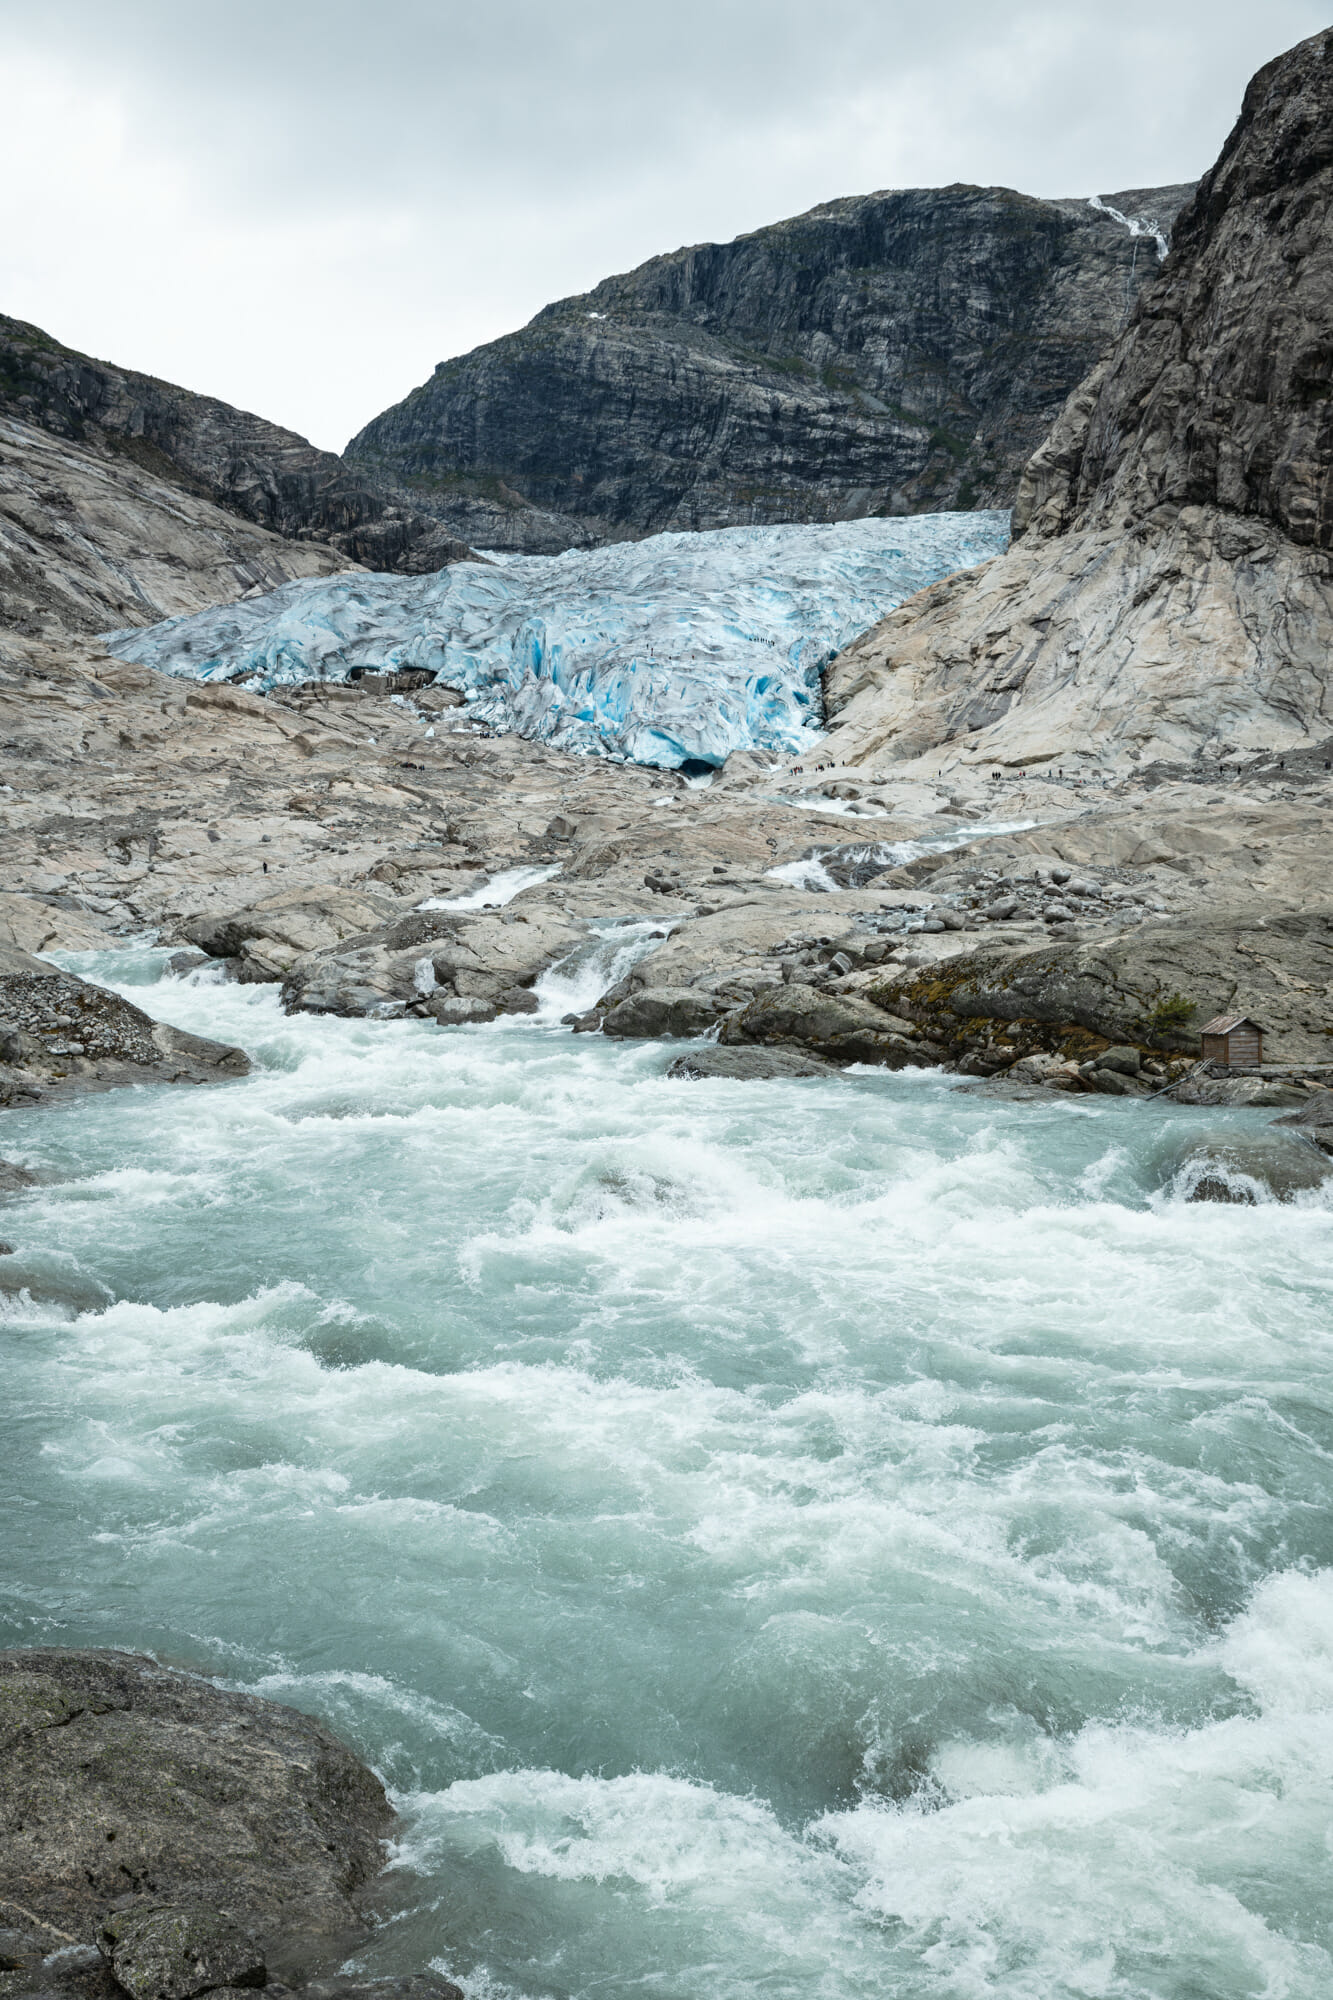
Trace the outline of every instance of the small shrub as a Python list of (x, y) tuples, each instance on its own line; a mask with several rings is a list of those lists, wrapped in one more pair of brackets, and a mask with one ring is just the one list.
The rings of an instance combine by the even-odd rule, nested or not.
[(1185, 1028), (1197, 1011), (1197, 1005), (1178, 992), (1173, 992), (1160, 1001), (1149, 1019), (1149, 1027), (1155, 1033)]

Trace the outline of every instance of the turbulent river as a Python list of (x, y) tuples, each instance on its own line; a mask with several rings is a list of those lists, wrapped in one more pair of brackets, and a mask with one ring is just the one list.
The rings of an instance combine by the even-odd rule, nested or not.
[(50, 1176), (0, 1212), (32, 1285), (3, 1321), (4, 1642), (133, 1646), (322, 1715), (383, 1774), (402, 1816), (382, 1926), (358, 1963), (379, 1971), (439, 1964), (477, 1996), (817, 2000), (1327, 2000), (1333, 1979), (1333, 1529), (1333, 1212), (1327, 1205), (1214, 1208), (1176, 1200), (1162, 1164), (1183, 1129), (1220, 1116), (1112, 1100), (993, 1103), (927, 1073), (755, 1085), (667, 1081), (665, 1048), (569, 1036), (555, 1022), (579, 982), (549, 992), (547, 1015), (475, 1029), (282, 1017), (273, 990), (158, 978), (161, 953), (73, 960), (172, 1022), (247, 1046), (256, 1073), (231, 1087), (117, 1093), (3, 1121), (2, 1150)]

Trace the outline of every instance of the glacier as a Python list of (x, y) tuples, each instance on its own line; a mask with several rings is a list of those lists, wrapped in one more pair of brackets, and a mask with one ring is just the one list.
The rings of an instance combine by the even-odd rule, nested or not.
[(365, 671), (421, 670), (466, 693), (468, 721), (548, 742), (563, 750), (670, 768), (692, 763), (716, 768), (738, 749), (794, 754), (813, 746), (822, 720), (821, 671), (840, 649), (915, 592), (946, 574), (990, 560), (1008, 545), (1009, 515), (995, 511), (890, 517), (835, 523), (677, 532), (550, 557), (489, 555), (421, 577), (356, 572), (291, 582), (265, 595), (154, 624), (101, 635), (111, 653), (178, 677), (242, 682), (260, 691), (282, 684), (342, 680)]

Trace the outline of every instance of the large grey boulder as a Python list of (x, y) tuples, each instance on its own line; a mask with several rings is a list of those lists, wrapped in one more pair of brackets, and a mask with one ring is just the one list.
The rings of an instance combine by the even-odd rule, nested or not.
[(183, 926), (181, 934), (210, 957), (233, 961), (245, 981), (279, 981), (302, 954), (327, 948), (372, 930), (393, 917), (396, 905), (390, 896), (357, 888), (332, 886), (285, 891), (243, 909), (195, 918)]
[(745, 1043), (793, 1043), (833, 1063), (867, 1063), (894, 1069), (929, 1066), (938, 1061), (938, 1053), (921, 1046), (914, 1035), (905, 1034), (892, 1024), (881, 1008), (853, 996), (832, 995), (803, 984), (789, 984), (767, 990), (725, 1021), (720, 1038), (729, 1045)]
[(1320, 1089), (1312, 1094), (1302, 1107), (1272, 1121), (1275, 1127), (1293, 1127), (1325, 1153), (1333, 1155), (1333, 1089)]
[[(246, 1695), (229, 1693), (138, 1656), (107, 1651), (35, 1649), (0, 1652), (0, 1901), (70, 1942), (95, 1943), (110, 1909), (128, 1894), (179, 1910), (207, 1906), (256, 1939), (259, 1953), (287, 1977), (325, 1970), (339, 1961), (366, 1926), (356, 1899), (379, 1871), (394, 1816), (379, 1780), (321, 1724), (298, 1712)], [(149, 1932), (127, 1932), (110, 1947), (146, 1963), (166, 1942)], [(221, 1932), (206, 1949), (240, 1974), (248, 1947), (223, 1944)]]
[(611, 1008), (603, 1020), (603, 1033), (617, 1038), (654, 1039), (665, 1037), (691, 1038), (704, 1034), (719, 1020), (725, 1008), (705, 989), (669, 987), (649, 987), (634, 993)]
[(1298, 1135), (1268, 1129), (1249, 1132), (1226, 1131), (1192, 1141), (1178, 1160), (1172, 1183), (1187, 1201), (1252, 1205), (1267, 1196), (1284, 1202), (1333, 1182), (1333, 1163)]
[(1189, 1075), (1173, 1086), (1170, 1092), (1171, 1100), (1185, 1105), (1247, 1108), (1298, 1109), (1306, 1103), (1307, 1093), (1297, 1086), (1279, 1079), (1256, 1076), (1213, 1076), (1201, 1073)]
[(743, 1081), (837, 1076), (839, 1072), (835, 1066), (794, 1049), (778, 1047), (736, 1046), (712, 1046), (693, 1050), (675, 1059), (666, 1072), (670, 1078), (697, 1080), (719, 1078)]
[(510, 996), (528, 991), (547, 968), (570, 952), (584, 937), (582, 930), (546, 909), (528, 912), (474, 913), (422, 911), (294, 958), (283, 978), (282, 999), (287, 1012), (329, 1013), (350, 1016), (430, 1011), (436, 998), (476, 999), (504, 1012)]

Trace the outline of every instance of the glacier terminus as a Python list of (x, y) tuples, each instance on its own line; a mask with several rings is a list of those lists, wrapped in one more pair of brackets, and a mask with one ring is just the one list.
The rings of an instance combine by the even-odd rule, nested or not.
[(673, 769), (691, 761), (716, 768), (738, 749), (795, 754), (815, 741), (822, 720), (821, 671), (843, 646), (930, 582), (999, 555), (1008, 543), (1009, 515), (994, 511), (672, 533), (554, 556), (490, 556), (419, 577), (353, 572), (287, 583), (266, 595), (103, 637), (113, 654), (179, 677), (242, 683), (257, 690), (307, 681), (341, 681), (365, 671), (422, 670), (465, 693), (470, 720), (572, 751)]

